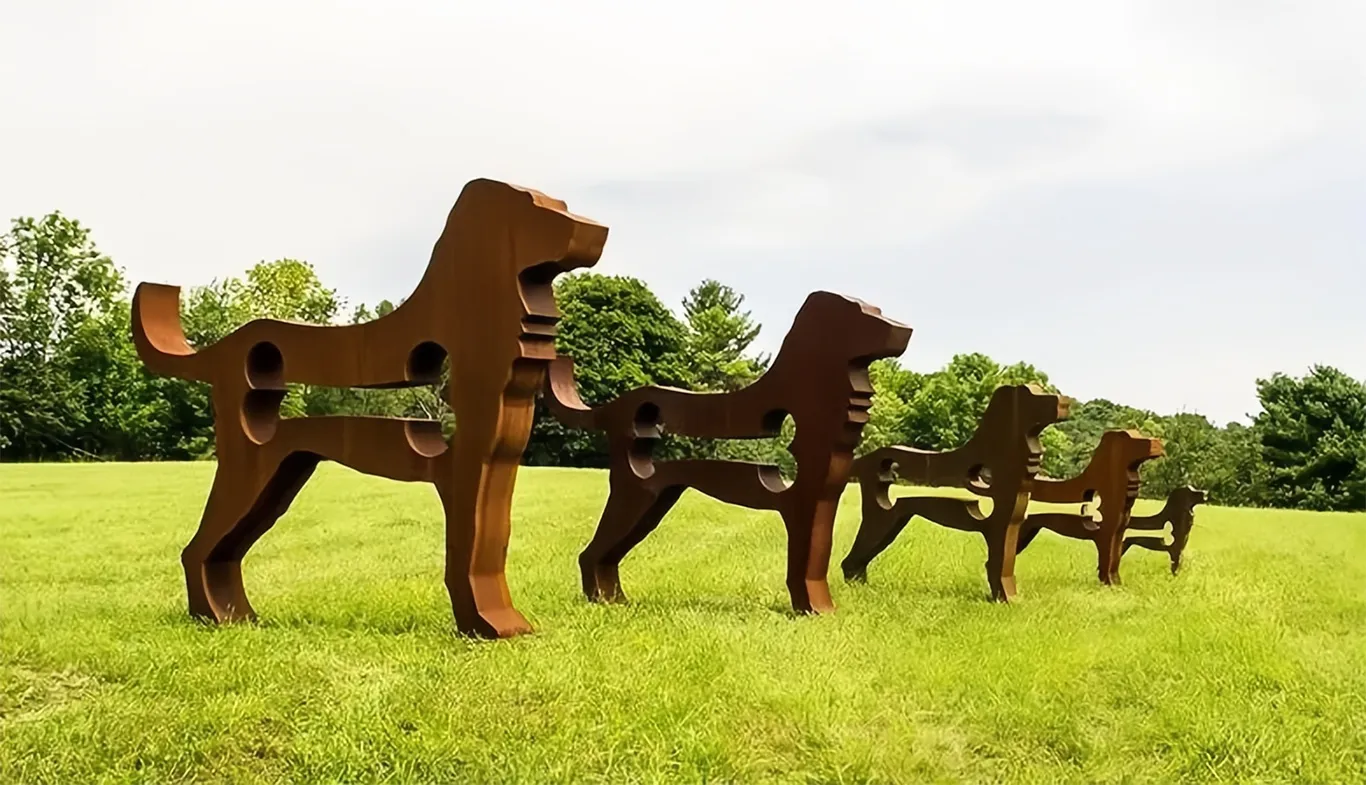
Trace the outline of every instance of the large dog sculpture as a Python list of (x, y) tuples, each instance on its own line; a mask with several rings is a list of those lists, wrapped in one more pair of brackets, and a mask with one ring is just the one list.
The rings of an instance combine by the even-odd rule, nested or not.
[[(965, 445), (955, 450), (936, 452), (901, 446), (884, 447), (858, 459), (852, 472), (861, 485), (863, 518), (851, 550), (841, 564), (846, 580), (865, 580), (868, 564), (891, 544), (911, 519), (918, 516), (947, 527), (982, 534), (989, 552), (985, 568), (993, 600), (1008, 601), (1016, 596), (1014, 565), (1017, 541), (1042, 457), (1039, 435), (1045, 427), (1068, 416), (1070, 399), (1046, 392), (1034, 385), (1001, 386), (994, 393), (975, 433)], [(938, 496), (906, 496), (893, 501), (888, 492), (898, 476), (920, 486), (958, 487), (992, 500), (992, 511), (984, 515), (977, 500)]]
[[(512, 603), (504, 575), (511, 499), (518, 463), (529, 437), (534, 401), (553, 353), (558, 317), (551, 281), (562, 272), (597, 263), (608, 228), (567, 212), (565, 204), (540, 193), (489, 180), (474, 180), (464, 187), (434, 248), (426, 273), (411, 297), (391, 313), (369, 323), (350, 326), (316, 326), (268, 320), (252, 321), (212, 346), (196, 350), (187, 343), (179, 319), (179, 288), (142, 283), (134, 298), (133, 336), (140, 356), (153, 373), (212, 384), (218, 467), (199, 530), (182, 554), (191, 613), (219, 622), (255, 617), (242, 582), (241, 559), (286, 510), (321, 460), (333, 460), (368, 474), (435, 484), (446, 518), (446, 580), (457, 625), (464, 633), (501, 638), (530, 630)], [(449, 400), (458, 426), (449, 444), (435, 422), (361, 417), (280, 418), (279, 407), (289, 382), (340, 387), (398, 387), (436, 383), (448, 357), (451, 374)]]
[[(610, 495), (595, 535), (579, 558), (584, 591), (591, 600), (624, 601), (619, 578), (619, 562), (656, 527), (688, 487), (722, 501), (756, 509), (777, 510), (782, 516), (788, 536), (787, 584), (794, 609), (799, 612), (833, 611), (827, 579), (834, 516), (874, 394), (866, 369), (876, 359), (900, 355), (906, 348), (912, 330), (881, 315), (879, 310), (860, 301), (825, 291), (807, 297), (769, 370), (750, 386), (734, 392), (702, 393), (662, 387), (641, 387), (595, 409), (582, 403), (574, 383), (572, 359), (562, 357), (552, 365), (547, 393), (549, 409), (567, 426), (606, 431), (610, 453)], [(788, 485), (774, 466), (727, 460), (654, 461), (651, 450), (664, 432), (703, 438), (759, 438), (777, 435), (786, 416), (795, 420), (796, 433), (790, 449), (796, 459), (796, 478)]]
[(1042, 529), (1048, 529), (1065, 536), (1094, 542), (1098, 555), (1098, 577), (1106, 586), (1120, 583), (1119, 566), (1124, 536), (1139, 489), (1139, 469), (1144, 462), (1163, 455), (1163, 442), (1159, 439), (1145, 437), (1133, 430), (1111, 430), (1104, 433), (1086, 468), (1075, 477), (1063, 480), (1035, 478), (1032, 499), (1038, 502), (1093, 505), (1098, 495), (1100, 519), (1097, 523), (1090, 514), (1042, 513), (1030, 515), (1025, 519), (1018, 549), (1021, 553)]
[(1130, 547), (1136, 546), (1148, 550), (1165, 552), (1170, 556), (1172, 574), (1177, 575), (1182, 563), (1182, 555), (1188, 543), (1194, 520), (1194, 507), (1206, 501), (1206, 492), (1187, 485), (1172, 490), (1162, 510), (1152, 516), (1132, 516), (1129, 521), (1128, 530), (1161, 531), (1170, 523), (1172, 540), (1168, 544), (1161, 535), (1130, 537), (1124, 541), (1122, 553), (1126, 553)]

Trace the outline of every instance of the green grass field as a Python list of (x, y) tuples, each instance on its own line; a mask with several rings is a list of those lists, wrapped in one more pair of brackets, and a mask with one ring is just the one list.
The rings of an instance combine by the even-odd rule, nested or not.
[[(606, 497), (604, 472), (528, 468), (520, 477), (508, 573), (514, 599), (539, 632), (510, 642), (471, 642), (455, 635), (442, 580), (442, 527), (434, 492), (325, 466), (286, 516), (246, 559), (246, 583), (261, 622), (213, 629), (188, 619), (178, 555), (195, 528), (214, 466), (207, 464), (0, 466), (0, 783), (192, 782), (1079, 782), (1363, 782), (1366, 774), (1366, 516), (1200, 508), (1184, 574), (1171, 578), (1164, 555), (1135, 550), (1124, 560), (1124, 588), (1097, 586), (1092, 546), (1043, 534), (1017, 565), (1023, 601), (1008, 607), (987, 603), (980, 538), (915, 522), (872, 568), (867, 587), (831, 580), (840, 612), (827, 618), (793, 618), (785, 609), (782, 529), (776, 515), (731, 508), (692, 493), (622, 567), (631, 606), (595, 607), (579, 595), (576, 560)], [(837, 527), (836, 564), (857, 527), (856, 493), (850, 489)]]

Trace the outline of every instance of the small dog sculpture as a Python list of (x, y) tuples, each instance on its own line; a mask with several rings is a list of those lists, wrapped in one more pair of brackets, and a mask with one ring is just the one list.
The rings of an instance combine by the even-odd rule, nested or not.
[(1206, 492), (1187, 485), (1172, 490), (1162, 510), (1151, 516), (1131, 516), (1128, 526), (1129, 530), (1160, 531), (1170, 523), (1172, 540), (1167, 544), (1162, 536), (1136, 536), (1125, 539), (1122, 553), (1127, 553), (1129, 548), (1135, 546), (1149, 550), (1167, 552), (1171, 561), (1171, 572), (1174, 576), (1179, 572), (1183, 553), (1188, 543), (1194, 520), (1194, 507), (1206, 501)]
[[(891, 544), (911, 519), (918, 516), (943, 526), (982, 534), (989, 549), (986, 568), (992, 599), (1007, 602), (1016, 596), (1014, 569), (1016, 544), (1042, 457), (1039, 435), (1045, 427), (1067, 417), (1071, 399), (1044, 391), (1036, 385), (1001, 386), (994, 393), (974, 436), (960, 449), (938, 452), (899, 446), (884, 447), (857, 460), (853, 472), (861, 485), (863, 518), (854, 543), (841, 565), (847, 580), (863, 581), (870, 562)], [(906, 496), (893, 501), (888, 492), (898, 476), (920, 486), (959, 487), (992, 500), (991, 513), (983, 515), (978, 500), (936, 496)]]
[(1139, 489), (1139, 469), (1144, 462), (1164, 455), (1161, 439), (1149, 438), (1133, 430), (1111, 430), (1104, 433), (1086, 468), (1075, 477), (1063, 480), (1035, 478), (1032, 499), (1038, 502), (1093, 505), (1096, 495), (1100, 497), (1100, 519), (1097, 523), (1090, 514), (1042, 513), (1028, 515), (1024, 522), (1017, 552), (1022, 552), (1042, 529), (1048, 529), (1068, 537), (1093, 541), (1098, 551), (1098, 577), (1103, 584), (1111, 585), (1120, 583), (1119, 566), (1124, 536)]
[[(639, 388), (597, 408), (584, 405), (574, 384), (572, 359), (562, 357), (552, 364), (547, 394), (549, 408), (566, 426), (607, 432), (610, 456), (610, 496), (594, 536), (579, 558), (584, 592), (591, 600), (624, 601), (619, 576), (619, 562), (658, 525), (688, 487), (722, 501), (751, 508), (779, 511), (788, 535), (787, 584), (794, 610), (801, 612), (833, 611), (827, 580), (834, 516), (874, 394), (866, 369), (873, 360), (902, 354), (912, 329), (882, 316), (880, 310), (855, 299), (820, 291), (807, 297), (769, 370), (750, 386), (733, 392), (701, 393), (666, 387)], [(775, 466), (728, 460), (654, 461), (651, 450), (664, 432), (703, 438), (759, 438), (777, 435), (788, 414), (794, 418), (797, 432), (790, 448), (797, 462), (796, 478), (788, 485)]]

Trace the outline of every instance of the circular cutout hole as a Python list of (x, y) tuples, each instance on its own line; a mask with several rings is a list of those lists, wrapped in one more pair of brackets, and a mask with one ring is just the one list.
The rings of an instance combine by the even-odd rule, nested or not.
[(411, 448), (419, 455), (425, 458), (431, 458), (442, 454), (449, 448), (442, 432), (440, 424), (434, 421), (413, 420), (405, 422), (405, 434)]
[(634, 427), (636, 436), (640, 438), (658, 437), (663, 435), (664, 426), (661, 420), (661, 412), (658, 406), (651, 402), (645, 402), (637, 409), (634, 419)]
[(879, 475), (886, 481), (896, 483), (901, 480), (900, 471), (900, 465), (894, 460), (884, 460), (879, 467)]
[(991, 489), (992, 475), (990, 468), (985, 465), (977, 465), (970, 468), (968, 472), (967, 483), (973, 489), (985, 491)]
[(764, 415), (761, 422), (761, 426), (764, 431), (764, 436), (769, 437), (775, 437), (781, 435), (784, 424), (790, 414), (786, 410), (777, 409), (769, 412)]
[(1101, 508), (1103, 504), (1103, 499), (1098, 493), (1089, 493), (1083, 502), (1080, 513), (1084, 516), (1089, 516), (1093, 522), (1098, 523), (1103, 520), (1103, 513)]
[(628, 455), (628, 461), (634, 474), (641, 479), (652, 476), (654, 472), (653, 459), (653, 451), (658, 441), (663, 435), (663, 424), (661, 420), (661, 412), (658, 405), (647, 401), (638, 407), (635, 413), (633, 424), (634, 436)]
[(279, 409), (285, 394), (284, 390), (262, 389), (254, 389), (247, 392), (243, 402), (242, 415), (243, 428), (250, 439), (257, 444), (263, 444), (269, 441), (275, 434), (280, 417)]
[(279, 390), (284, 388), (284, 363), (281, 351), (271, 342), (260, 342), (253, 346), (247, 354), (246, 363), (247, 378), (250, 387), (260, 390)]
[(430, 341), (421, 343), (412, 349), (407, 360), (406, 374), (407, 380), (423, 384), (439, 384), (443, 364), (447, 358), (447, 352), (438, 344)]

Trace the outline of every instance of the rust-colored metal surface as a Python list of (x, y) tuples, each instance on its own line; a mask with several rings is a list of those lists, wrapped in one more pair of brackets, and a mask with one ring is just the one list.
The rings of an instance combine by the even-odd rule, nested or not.
[[(639, 388), (597, 408), (584, 405), (574, 384), (572, 359), (560, 358), (551, 367), (546, 401), (556, 417), (570, 427), (605, 431), (610, 449), (610, 495), (593, 539), (579, 557), (584, 592), (591, 600), (624, 601), (619, 575), (620, 561), (657, 526), (688, 487), (724, 502), (781, 513), (788, 537), (787, 584), (794, 609), (801, 613), (833, 610), (827, 579), (834, 516), (874, 394), (866, 369), (876, 359), (901, 355), (908, 343), (912, 329), (882, 316), (879, 310), (853, 298), (818, 291), (807, 297), (769, 370), (750, 386), (734, 392), (702, 393), (662, 387)], [(790, 447), (798, 469), (790, 485), (780, 476), (777, 466), (726, 460), (654, 461), (651, 451), (664, 432), (701, 438), (740, 439), (776, 436), (788, 414), (793, 417), (797, 431)]]
[(1081, 504), (1091, 508), (1099, 500), (1100, 520), (1095, 520), (1092, 514), (1040, 513), (1028, 516), (1024, 522), (1017, 551), (1023, 551), (1042, 529), (1048, 529), (1068, 537), (1093, 541), (1098, 553), (1098, 578), (1107, 585), (1120, 583), (1119, 564), (1122, 553), (1124, 532), (1130, 521), (1131, 511), (1139, 489), (1139, 469), (1144, 462), (1163, 455), (1163, 445), (1160, 439), (1146, 437), (1134, 430), (1111, 430), (1104, 433), (1086, 468), (1075, 477), (1063, 480), (1036, 478), (1033, 489), (1033, 500), (1048, 503)]
[[(982, 534), (988, 548), (986, 571), (993, 600), (1008, 601), (1016, 595), (1014, 568), (1016, 544), (1042, 456), (1039, 435), (1045, 427), (1067, 417), (1071, 401), (1063, 396), (1047, 393), (1035, 385), (1002, 386), (995, 391), (976, 432), (963, 447), (941, 453), (900, 446), (885, 447), (860, 458), (852, 470), (861, 487), (863, 517), (854, 544), (841, 565), (847, 580), (865, 580), (868, 564), (893, 542), (910, 520), (917, 516), (946, 527)], [(990, 513), (983, 513), (978, 500), (938, 496), (908, 496), (892, 501), (888, 492), (898, 476), (920, 486), (961, 488), (992, 501)]]
[(1122, 554), (1135, 546), (1149, 550), (1165, 552), (1170, 556), (1172, 575), (1177, 574), (1180, 568), (1182, 556), (1188, 542), (1194, 521), (1194, 507), (1206, 501), (1206, 492), (1186, 485), (1172, 490), (1162, 510), (1151, 516), (1131, 516), (1128, 530), (1162, 531), (1167, 525), (1171, 526), (1171, 543), (1166, 542), (1162, 536), (1136, 536), (1125, 539)]
[[(446, 580), (457, 625), (464, 633), (501, 638), (530, 630), (512, 603), (504, 575), (511, 499), (519, 460), (531, 433), (534, 399), (554, 354), (557, 312), (551, 281), (561, 272), (596, 264), (608, 235), (606, 227), (568, 212), (564, 203), (534, 191), (489, 180), (474, 180), (464, 187), (434, 248), (424, 276), (412, 296), (388, 315), (361, 325), (318, 326), (267, 320), (252, 321), (214, 345), (196, 350), (186, 340), (179, 320), (179, 287), (142, 283), (134, 296), (133, 336), (140, 356), (153, 373), (212, 384), (218, 467), (199, 529), (182, 554), (191, 613), (219, 622), (255, 617), (242, 582), (241, 558), (286, 510), (321, 460), (333, 460), (370, 475), (434, 484), (443, 505), (446, 522)], [(279, 408), (289, 382), (340, 387), (399, 387), (437, 383), (447, 357), (451, 367), (450, 401), (458, 426), (448, 443), (436, 422), (362, 417), (281, 418)]]

